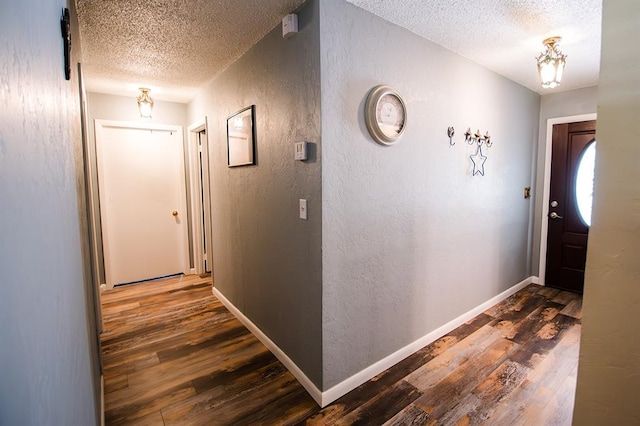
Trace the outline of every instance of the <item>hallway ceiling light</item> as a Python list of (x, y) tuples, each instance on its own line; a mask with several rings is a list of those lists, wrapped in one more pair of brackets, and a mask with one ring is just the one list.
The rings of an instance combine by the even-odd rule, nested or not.
[(566, 56), (556, 48), (560, 41), (561, 37), (556, 36), (545, 39), (543, 43), (546, 47), (546, 51), (541, 53), (536, 59), (541, 82), (543, 88), (555, 88), (560, 84), (564, 69)]
[(150, 89), (146, 88), (139, 88), (141, 94), (137, 97), (137, 101), (139, 110), (141, 117), (146, 118), (151, 118), (151, 111), (153, 107), (153, 99), (149, 95)]

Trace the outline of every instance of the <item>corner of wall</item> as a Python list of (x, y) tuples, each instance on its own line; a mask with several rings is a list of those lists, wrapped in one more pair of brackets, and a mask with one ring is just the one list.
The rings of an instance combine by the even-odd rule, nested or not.
[[(321, 324), (322, 266), (322, 183), (323, 143), (320, 118), (320, 87), (319, 0), (312, 0), (304, 4), (298, 12), (299, 32), (289, 39), (283, 39), (280, 24), (198, 93), (187, 107), (189, 121), (207, 116), (211, 184), (214, 282), (216, 289), (227, 299), (295, 364), (316, 387), (322, 383)], [(256, 153), (256, 165), (229, 168), (227, 164), (227, 116), (249, 105), (255, 105)], [(294, 160), (294, 142), (310, 141), (310, 158), (305, 162)], [(299, 199), (308, 200), (308, 220), (299, 219)]]

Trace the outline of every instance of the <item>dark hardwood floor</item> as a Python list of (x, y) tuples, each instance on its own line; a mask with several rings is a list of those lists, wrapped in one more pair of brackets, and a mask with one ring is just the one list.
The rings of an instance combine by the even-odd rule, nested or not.
[(102, 299), (105, 330), (102, 336), (105, 389), (106, 424), (191, 425), (296, 424), (383, 425), (571, 425), (580, 334), (581, 296), (535, 285), (531, 285), (409, 357), (321, 410), (291, 374), (211, 293), (211, 279), (188, 276), (132, 285), (103, 292)]

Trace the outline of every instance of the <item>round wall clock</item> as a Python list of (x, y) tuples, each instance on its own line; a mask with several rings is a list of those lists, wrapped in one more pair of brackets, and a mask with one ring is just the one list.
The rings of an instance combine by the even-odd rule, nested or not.
[(406, 106), (402, 98), (397, 91), (388, 86), (382, 85), (373, 88), (368, 95), (365, 106), (365, 119), (366, 125), (371, 135), (376, 142), (385, 145), (392, 145), (398, 142), (406, 127), (407, 119)]

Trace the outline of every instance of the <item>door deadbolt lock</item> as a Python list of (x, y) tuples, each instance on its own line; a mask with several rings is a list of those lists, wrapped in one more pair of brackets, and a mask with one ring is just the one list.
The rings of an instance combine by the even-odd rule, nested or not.
[(550, 207), (556, 207), (558, 206), (558, 202), (554, 200), (555, 201), (552, 201), (550, 205), (552, 206)]

